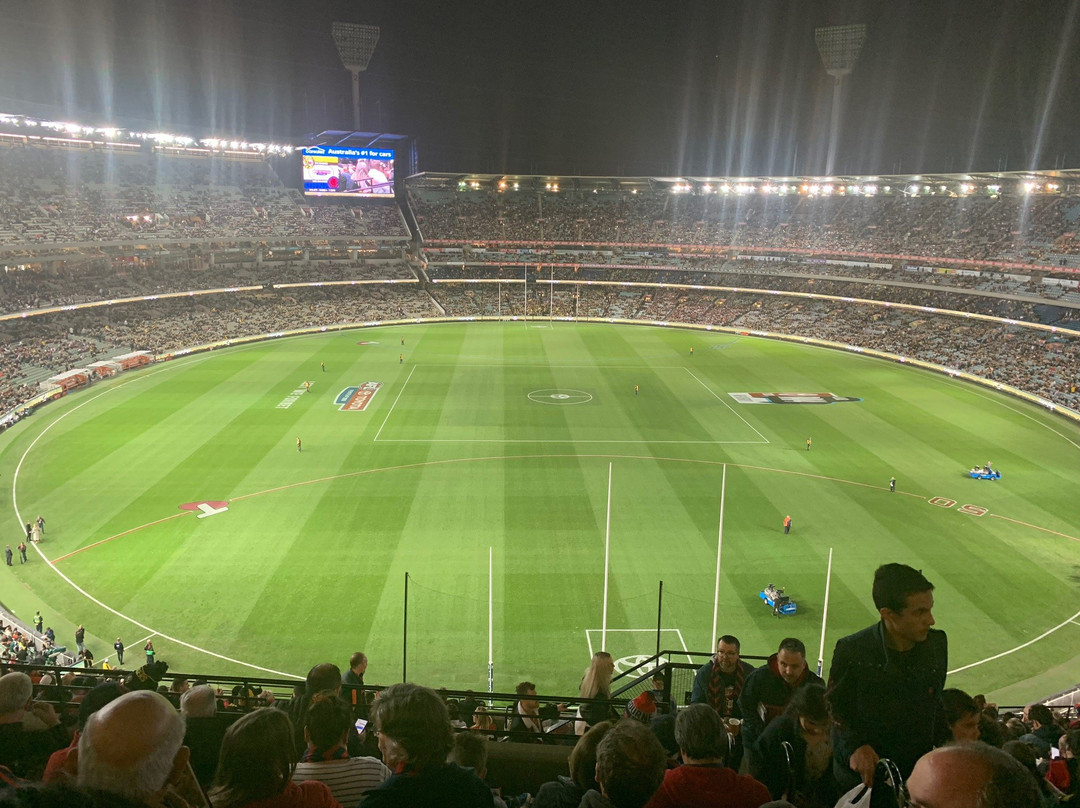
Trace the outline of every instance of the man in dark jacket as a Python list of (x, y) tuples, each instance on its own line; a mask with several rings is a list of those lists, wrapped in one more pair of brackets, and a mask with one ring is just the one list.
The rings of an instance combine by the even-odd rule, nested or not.
[(766, 665), (754, 670), (747, 678), (739, 703), (743, 719), (741, 734), (744, 748), (748, 752), (750, 772), (753, 776), (757, 770), (753, 746), (768, 723), (782, 714), (797, 689), (812, 683), (823, 685), (823, 679), (810, 671), (806, 663), (806, 651), (804, 643), (796, 638), (785, 638), (779, 645), (778, 652), (770, 657)]
[(861, 781), (870, 785), (878, 758), (892, 759), (906, 779), (918, 759), (945, 738), (947, 730), (941, 698), (947, 670), (947, 639), (944, 632), (932, 629), (933, 585), (918, 571), (906, 565), (893, 563), (878, 567), (873, 583), (873, 601), (882, 618), (878, 623), (836, 642), (829, 677), (829, 697), (835, 721), (833, 771), (843, 791)]
[[(725, 634), (717, 640), (716, 652), (710, 660), (697, 671), (692, 688), (690, 703), (705, 703), (712, 707), (725, 719), (743, 719), (739, 703), (747, 678), (755, 668), (740, 659), (741, 645), (737, 637)], [(742, 734), (735, 734), (732, 739), (736, 742), (729, 760), (731, 768), (738, 770), (743, 754)]]

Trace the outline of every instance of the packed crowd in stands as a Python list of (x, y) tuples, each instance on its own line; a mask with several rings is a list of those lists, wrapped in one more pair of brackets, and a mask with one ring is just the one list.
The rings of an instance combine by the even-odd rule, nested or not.
[(38, 269), (6, 272), (0, 275), (0, 314), (135, 296), (284, 283), (316, 283), (326, 281), (412, 279), (416, 276), (405, 261), (270, 261), (209, 264), (206, 260), (191, 261), (192, 266), (161, 265), (153, 261), (115, 266), (103, 259), (90, 265), (73, 268)]
[(759, 288), (776, 288), (774, 277), (800, 279), (809, 284), (830, 280), (848, 285), (836, 287), (839, 293), (855, 297), (879, 297), (865, 292), (865, 287), (893, 287), (879, 294), (894, 295), (903, 293), (896, 287), (918, 285), (930, 292), (967, 292), (969, 297), (1007, 297), (1056, 305), (1065, 308), (1080, 308), (1080, 279), (981, 270), (945, 271), (926, 266), (863, 267), (824, 262), (691, 259), (672, 256), (650, 265), (640, 254), (624, 254), (616, 257), (626, 259), (599, 263), (593, 258), (583, 258), (578, 262), (566, 256), (547, 253), (528, 260), (520, 254), (486, 251), (455, 262), (441, 256), (427, 264), (426, 271), (433, 278), (501, 277), (520, 278), (525, 272), (542, 279), (594, 280), (748, 286)]
[(185, 157), (155, 154), (47, 149), (34, 146), (7, 146), (0, 149), (0, 246), (144, 241), (150, 239), (211, 240), (255, 240), (353, 236), (409, 240), (409, 230), (393, 201), (344, 206), (306, 200), (295, 190), (284, 187), (267, 162)]
[(1063, 257), (1080, 252), (1080, 242), (1074, 235), (1080, 202), (1070, 197), (1014, 195), (955, 197), (947, 195), (904, 195), (853, 196), (673, 194), (666, 189), (636, 194), (605, 195), (521, 194), (477, 191), (439, 196), (413, 188), (409, 199), (425, 239), (459, 242), (495, 241), (707, 245), (828, 252), (865, 252), (881, 254), (1060, 264)]
[[(532, 681), (519, 682), (512, 695), (466, 693), (461, 698), (408, 682), (381, 688), (364, 683), (369, 661), (363, 652), (352, 653), (345, 671), (329, 661), (316, 664), (288, 696), (243, 680), (228, 689), (174, 675), (147, 642), (145, 664), (123, 665), (124, 644), (116, 638), (117, 664), (74, 670), (45, 666), (0, 667), (0, 806), (110, 805), (155, 808), (403, 808), (445, 806), (460, 808), (758, 808), (763, 805), (830, 808), (871, 786), (876, 805), (923, 805), (935, 808), (1056, 808), (1080, 794), (1080, 719), (1038, 701), (1012, 711), (947, 685), (947, 634), (933, 627), (933, 584), (908, 565), (889, 563), (876, 570), (871, 594), (880, 620), (835, 642), (827, 682), (810, 670), (803, 641), (787, 636), (772, 655), (756, 666), (745, 659), (737, 636), (719, 636), (714, 653), (693, 674), (693, 689), (685, 696), (672, 692), (671, 662), (642, 675), (638, 694), (626, 698), (613, 695), (615, 660), (605, 650), (594, 653), (576, 696), (542, 702)], [(81, 625), (75, 635), (80, 648), (86, 639)]]
[[(7, 412), (39, 392), (37, 384), (51, 375), (134, 349), (166, 354), (205, 343), (301, 328), (425, 317), (516, 317), (526, 312), (522, 283), (421, 284), (410, 283), (332, 287), (304, 287), (146, 301), (105, 308), (84, 309), (5, 321), (0, 329), (4, 341), (0, 346), (0, 400)], [(527, 311), (534, 316), (620, 318), (653, 322), (679, 322), (803, 336), (920, 359), (1022, 389), (1072, 409), (1080, 408), (1076, 382), (1080, 375), (1080, 346), (1070, 331), (1048, 332), (936, 314), (857, 303), (755, 293), (637, 287), (557, 286), (531, 284)], [(1036, 319), (1025, 304), (986, 298), (991, 305), (980, 310), (997, 315)], [(943, 306), (925, 290), (901, 288), (900, 302)], [(826, 290), (815, 284), (808, 289), (819, 293)]]

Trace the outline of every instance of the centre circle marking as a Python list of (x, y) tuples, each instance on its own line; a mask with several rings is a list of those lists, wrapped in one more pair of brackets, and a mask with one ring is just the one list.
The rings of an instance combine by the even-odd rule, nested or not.
[(593, 400), (593, 395), (585, 391), (573, 389), (550, 388), (548, 389), (535, 390), (528, 393), (528, 399), (536, 403), (558, 405), (584, 404)]

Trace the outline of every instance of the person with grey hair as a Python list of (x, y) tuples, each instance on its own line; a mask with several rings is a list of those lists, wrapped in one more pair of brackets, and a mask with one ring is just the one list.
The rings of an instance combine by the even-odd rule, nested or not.
[(722, 717), (707, 704), (690, 704), (677, 715), (675, 725), (675, 738), (680, 750), (683, 765), (667, 771), (660, 788), (649, 803), (649, 808), (673, 808), (686, 805), (708, 805), (720, 808), (756, 808), (771, 800), (769, 791), (764, 784), (748, 775), (741, 775), (725, 765), (730, 749), (729, 735)]
[(183, 744), (185, 726), (183, 719), (166, 699), (158, 693), (144, 690), (127, 693), (111, 702), (91, 716), (84, 727), (78, 743), (77, 782), (80, 787), (102, 790), (136, 800), (152, 803), (159, 802), (170, 785), (177, 783), (186, 771), (190, 752)]
[[(0, 764), (7, 766), (17, 776), (29, 779), (40, 779), (50, 755), (68, 744), (67, 736), (52, 705), (32, 701), (33, 684), (29, 676), (20, 672), (13, 672), (0, 677)], [(38, 731), (28, 731), (22, 722), (28, 714), (35, 716), (46, 729)]]
[(186, 720), (186, 728), (184, 743), (191, 751), (191, 765), (199, 784), (208, 789), (213, 780), (223, 739), (227, 726), (225, 722), (217, 719), (217, 697), (215, 691), (209, 685), (199, 685), (188, 690), (180, 697), (180, 712)]
[(384, 763), (394, 774), (380, 786), (368, 792), (362, 805), (368, 808), (422, 808), (451, 805), (461, 808), (493, 808), (493, 796), (487, 785), (473, 773), (453, 764), (446, 763), (446, 758), (452, 746), (451, 726), (446, 705), (435, 691), (415, 684), (401, 683), (383, 690), (375, 701), (373, 718)]
[(963, 744), (941, 747), (925, 754), (917, 762), (907, 783), (907, 790), (913, 804), (943, 808), (1030, 808), (1041, 805), (1038, 783), (1020, 762), (1003, 751), (980, 742), (971, 742)]
[(207, 685), (199, 685), (184, 692), (180, 699), (180, 713), (189, 720), (193, 718), (213, 718), (217, 713), (217, 698), (213, 689)]

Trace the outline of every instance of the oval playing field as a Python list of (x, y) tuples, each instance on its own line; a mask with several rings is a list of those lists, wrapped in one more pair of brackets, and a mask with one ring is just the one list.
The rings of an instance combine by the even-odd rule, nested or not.
[[(670, 649), (709, 650), (723, 496), (719, 629), (740, 636), (746, 653), (769, 653), (783, 636), (799, 636), (818, 656), (829, 550), (834, 552), (825, 659), (836, 639), (875, 620), (869, 592), (873, 569), (887, 560), (919, 565), (935, 584), (937, 626), (949, 632), (951, 684), (1014, 704), (1075, 683), (1080, 614), (1080, 521), (1075, 506), (1080, 429), (1035, 407), (944, 377), (855, 355), (732, 335), (645, 327), (508, 323), (384, 328), (270, 342), (176, 361), (104, 383), (52, 405), (0, 437), (0, 474), (13, 485), (9, 535), (41, 513), (48, 531), (27, 565), (7, 571), (23, 586), (5, 586), (4, 603), (23, 615), (40, 608), (63, 641), (80, 621), (99, 660), (119, 634), (133, 651), (147, 635), (175, 670), (304, 674), (313, 663), (368, 652), (370, 681), (385, 684), (401, 678), (404, 581), (409, 578), (408, 678), (437, 686), (486, 688), (490, 638), (497, 691), (529, 678), (544, 692), (573, 690), (604, 625), (605, 539), (611, 537), (606, 646), (620, 659), (654, 652), (658, 582), (664, 581), (662, 645)], [(768, 582), (783, 586), (798, 603), (798, 615), (777, 620), (756, 595)], [(967, 469), (989, 461), (1004, 473), (1001, 481), (970, 480)], [(790, 536), (780, 528), (786, 513), (794, 520)]]

